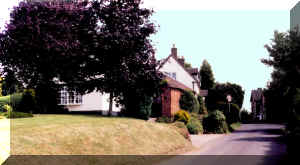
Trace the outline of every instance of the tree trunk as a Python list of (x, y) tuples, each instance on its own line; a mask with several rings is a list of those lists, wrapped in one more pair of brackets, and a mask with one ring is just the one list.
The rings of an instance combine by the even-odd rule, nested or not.
[(113, 95), (114, 94), (110, 93), (109, 104), (109, 110), (108, 115), (111, 116), (112, 116), (113, 104)]

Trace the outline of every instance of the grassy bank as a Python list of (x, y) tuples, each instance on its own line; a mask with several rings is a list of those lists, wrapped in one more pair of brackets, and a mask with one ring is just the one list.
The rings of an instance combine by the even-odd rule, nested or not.
[(230, 129), (229, 127), (230, 132), (232, 132), (238, 129), (241, 125), (241, 123), (239, 122), (235, 123), (230, 124)]
[(166, 124), (155, 123), (129, 118), (123, 118), (103, 117), (88, 115), (37, 115), (33, 118), (12, 119), (11, 126), (11, 142), (11, 154), (14, 155), (137, 155), (160, 154), (167, 154), (183, 148), (191, 147), (191, 143), (185, 139), (177, 131)]

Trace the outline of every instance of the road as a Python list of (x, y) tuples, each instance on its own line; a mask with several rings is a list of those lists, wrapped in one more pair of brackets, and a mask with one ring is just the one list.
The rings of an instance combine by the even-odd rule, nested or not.
[(163, 162), (162, 161), (160, 165), (182, 164), (193, 165), (199, 164), (203, 165), (224, 164), (235, 164), (250, 165), (280, 164), (286, 157), (286, 147), (280, 134), (281, 130), (284, 126), (276, 124), (243, 124), (238, 130), (230, 134), (217, 136), (215, 135), (212, 136), (211, 140), (202, 140), (208, 138), (202, 135), (197, 135), (192, 137), (192, 142), (194, 146), (198, 147), (198, 149), (194, 151), (190, 152), (184, 154)]

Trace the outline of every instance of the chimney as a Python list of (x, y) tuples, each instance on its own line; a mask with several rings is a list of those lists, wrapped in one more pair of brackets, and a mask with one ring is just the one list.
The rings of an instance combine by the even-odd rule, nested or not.
[(171, 48), (171, 55), (177, 59), (177, 47), (176, 49), (175, 44), (173, 44), (173, 48)]
[(183, 56), (181, 58), (177, 58), (177, 61), (183, 66), (184, 66), (185, 60)]

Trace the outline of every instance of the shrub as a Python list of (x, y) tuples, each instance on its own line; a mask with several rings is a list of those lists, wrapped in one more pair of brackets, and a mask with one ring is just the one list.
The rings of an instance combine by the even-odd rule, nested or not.
[(196, 118), (192, 117), (190, 121), (188, 122), (186, 126), (190, 134), (196, 134), (203, 133), (203, 127), (200, 121)]
[(184, 109), (190, 112), (199, 113), (199, 105), (198, 101), (195, 97), (192, 91), (183, 91), (182, 95), (181, 96), (179, 102), (181, 110), (182, 109)]
[(121, 115), (129, 117), (140, 118), (138, 119), (148, 120), (151, 114), (153, 99), (152, 97), (144, 95), (140, 96), (139, 97), (138, 93), (132, 92), (133, 93), (128, 93), (122, 97), (121, 102), (119, 99), (119, 103), (123, 105), (124, 105), (124, 107), (121, 112)]
[(23, 118), (32, 117), (34, 116), (30, 113), (26, 113), (20, 112), (11, 111), (9, 112), (4, 113), (4, 116), (8, 118)]
[(173, 123), (173, 119), (171, 117), (167, 117), (163, 116), (164, 117), (158, 117), (156, 120), (156, 122), (165, 123)]
[(180, 134), (186, 139), (190, 141), (191, 139), (190, 140), (190, 135), (188, 130), (185, 124), (182, 122), (176, 121), (178, 122), (176, 122), (171, 125), (175, 126), (175, 127)]
[(22, 98), (15, 111), (21, 112), (30, 113), (36, 112), (37, 108), (37, 104), (35, 98), (35, 94), (34, 90), (30, 89), (25, 89), (23, 93)]
[(241, 112), (241, 116), (240, 114), (241, 118), (241, 122), (244, 123), (248, 123), (252, 120), (252, 116), (251, 115), (247, 110), (243, 109)]
[(4, 105), (0, 104), (0, 112), (5, 112)]
[(214, 110), (216, 111), (210, 112), (208, 116), (203, 119), (203, 122), (204, 132), (209, 133), (227, 133), (228, 131), (228, 126), (226, 122), (226, 118), (224, 114), (220, 111), (218, 110)]
[(185, 123), (186, 124), (189, 122), (190, 118), (190, 116), (188, 112), (184, 110), (179, 110), (179, 111), (175, 113), (174, 117), (174, 121), (180, 121)]
[(199, 114), (207, 114), (208, 112), (207, 111), (207, 107), (206, 109), (203, 99), (204, 98), (200, 95), (198, 95), (197, 98), (197, 100), (199, 104)]

